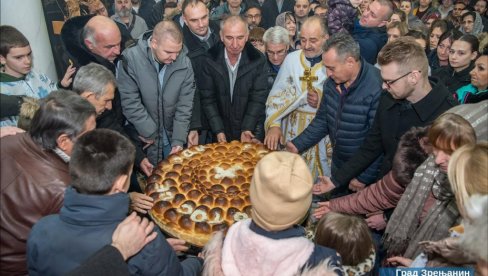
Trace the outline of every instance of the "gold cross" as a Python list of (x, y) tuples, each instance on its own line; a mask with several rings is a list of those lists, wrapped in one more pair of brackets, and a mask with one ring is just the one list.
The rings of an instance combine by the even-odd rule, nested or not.
[(312, 90), (313, 89), (312, 82), (318, 80), (318, 77), (316, 76), (312, 76), (310, 67), (304, 70), (304, 75), (298, 78), (302, 81), (306, 81), (308, 90)]

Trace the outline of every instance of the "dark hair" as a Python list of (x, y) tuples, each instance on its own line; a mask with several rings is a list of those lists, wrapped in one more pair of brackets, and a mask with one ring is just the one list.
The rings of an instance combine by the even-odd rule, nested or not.
[(449, 39), (451, 46), (453, 41), (458, 39), (462, 36), (462, 32), (456, 29), (450, 29), (442, 34), (439, 39), (438, 44), (447, 39)]
[(442, 19), (436, 19), (432, 24), (430, 30), (429, 29), (429, 34), (436, 28), (440, 28), (442, 33), (442, 34), (448, 31), (449, 30), (449, 26), (447, 21)]
[(315, 241), (317, 244), (334, 249), (340, 254), (344, 265), (353, 266), (357, 265), (367, 259), (374, 247), (373, 241), (368, 227), (363, 219), (355, 216), (331, 212), (323, 217), (318, 223), (316, 228)]
[(71, 180), (71, 184), (79, 193), (86, 194), (108, 194), (117, 178), (122, 175), (129, 175), (133, 165), (135, 157), (135, 147), (126, 137), (112, 130), (106, 129), (97, 129), (80, 136), (74, 146), (69, 165)]
[(393, 11), (392, 15), (395, 14), (399, 15), (401, 22), (407, 22), (407, 17), (406, 13), (402, 10), (398, 8), (395, 8)]
[(476, 19), (476, 13), (473, 11), (469, 11), (465, 13), (461, 16), (461, 21), (463, 21), (465, 17), (470, 16), (472, 16), (474, 22)]
[(478, 52), (479, 50), (479, 41), (477, 37), (473, 35), (469, 34), (465, 34), (463, 35), (457, 39), (455, 40), (458, 41), (463, 41), (468, 43), (471, 47), (471, 51), (474, 52)]
[(324, 44), (322, 48), (323, 52), (324, 53), (328, 51), (333, 48), (336, 50), (337, 56), (343, 60), (348, 57), (354, 58), (354, 60), (359, 61), (360, 59), (360, 48), (358, 42), (356, 42), (352, 36), (347, 33), (343, 32), (339, 32), (331, 36)]
[(425, 150), (430, 150), (431, 146), (428, 141), (428, 127), (413, 127), (403, 134), (400, 140), (392, 162), (392, 174), (396, 182), (405, 187), (410, 183), (417, 168), (419, 166), (426, 160), (430, 152)]
[(255, 8), (253, 9), (258, 9), (262, 14), (262, 10), (261, 6), (255, 4), (251, 4), (246, 8), (245, 13), (246, 15), (249, 10)]
[(14, 27), (7, 25), (0, 25), (0, 55), (6, 57), (10, 50), (12, 48), (29, 46), (30, 44), (26, 37), (19, 31)]
[(85, 130), (86, 121), (92, 116), (96, 116), (96, 111), (92, 104), (82, 97), (71, 91), (65, 90), (59, 90), (50, 93), (46, 98), (42, 99), (39, 109), (35, 114), (32, 120), (29, 132), (33, 139), (43, 148), (47, 150), (54, 150), (57, 146), (57, 139), (60, 135), (65, 134), (73, 140), (81, 133)]

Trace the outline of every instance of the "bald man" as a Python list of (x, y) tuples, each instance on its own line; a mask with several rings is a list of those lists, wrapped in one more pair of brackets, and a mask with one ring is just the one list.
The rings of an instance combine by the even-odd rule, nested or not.
[[(308, 126), (315, 116), (322, 94), (323, 86), (327, 77), (325, 68), (322, 62), (322, 46), (328, 38), (328, 32), (323, 19), (317, 16), (313, 16), (306, 19), (301, 28), (300, 37), (302, 49), (288, 54), (281, 66), (266, 103), (266, 119), (265, 123), (266, 135), (264, 142), (270, 150), (278, 150), (282, 145), (298, 136)], [(328, 139), (324, 138), (317, 145), (302, 152), (302, 156), (308, 165), (314, 177), (325, 175), (330, 175), (330, 169), (328, 165), (326, 148)]]
[[(115, 63), (120, 54), (122, 41), (121, 33), (116, 23), (111, 19), (105, 16), (94, 15), (74, 17), (70, 19), (65, 23), (61, 32), (61, 37), (66, 50), (71, 61), (77, 69), (90, 63), (96, 63), (101, 65), (109, 70), (115, 75), (116, 66)], [(96, 124), (98, 128), (106, 128), (111, 129), (131, 138), (136, 146), (136, 155), (135, 166), (147, 175), (151, 174), (152, 166), (142, 150), (145, 145), (145, 142), (139, 140), (132, 125), (125, 125), (125, 119), (122, 113), (122, 109), (119, 90), (115, 92), (111, 110), (107, 109), (97, 116)]]

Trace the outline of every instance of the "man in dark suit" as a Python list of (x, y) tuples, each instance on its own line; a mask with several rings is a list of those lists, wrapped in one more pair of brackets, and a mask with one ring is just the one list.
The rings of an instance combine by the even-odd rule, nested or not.
[[(190, 58), (195, 76), (195, 80), (201, 78), (201, 61), (207, 50), (219, 42), (219, 27), (217, 23), (209, 20), (209, 11), (206, 5), (200, 0), (184, 0), (182, 7), (182, 17), (185, 24), (182, 29), (184, 40), (184, 44), (188, 50), (188, 57)], [(209, 135), (209, 128), (208, 124), (201, 109), (199, 88), (197, 86), (195, 93), (190, 131), (188, 138), (188, 146), (199, 144), (204, 144), (211, 141), (207, 138)], [(200, 141), (198, 135), (198, 130), (201, 130)]]
[(267, 29), (276, 25), (275, 22), (276, 18), (280, 13), (287, 12), (293, 12), (295, 3), (295, 0), (265, 0), (262, 6), (262, 20), (261, 24), (263, 28)]

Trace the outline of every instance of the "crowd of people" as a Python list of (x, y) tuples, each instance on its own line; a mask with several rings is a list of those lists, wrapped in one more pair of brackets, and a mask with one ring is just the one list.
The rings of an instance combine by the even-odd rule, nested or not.
[[(415, 0), (158, 0), (66, 0), (68, 15), (61, 31), (67, 67), (58, 84), (33, 68), (32, 50), (28, 39), (13, 26), (0, 25), (0, 143), (1, 161), (0, 228), (0, 274), (25, 275), (293, 275), (376, 275), (381, 267), (469, 267), (488, 276), (488, 25), (486, 0)], [(153, 198), (144, 194), (141, 185), (158, 163), (190, 146), (234, 141), (263, 144), (272, 151), (256, 164), (250, 188), (252, 218), (234, 223), (226, 233), (218, 231), (201, 251), (194, 252), (184, 240), (166, 236), (145, 216), (153, 206)]]

